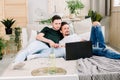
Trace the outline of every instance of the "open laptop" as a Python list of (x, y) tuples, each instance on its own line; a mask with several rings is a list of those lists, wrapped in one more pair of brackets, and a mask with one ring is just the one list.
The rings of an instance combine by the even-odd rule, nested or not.
[(78, 42), (66, 43), (66, 60), (74, 60), (82, 58), (84, 58), (88, 57), (88, 58), (92, 56), (92, 42), (90, 41), (85, 41), (81, 42)]

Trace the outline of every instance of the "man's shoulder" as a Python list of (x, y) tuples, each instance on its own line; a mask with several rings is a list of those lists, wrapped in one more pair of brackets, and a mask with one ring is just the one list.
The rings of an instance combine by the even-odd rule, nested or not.
[(46, 26), (42, 29), (52, 29), (50, 27)]
[(46, 26), (40, 31), (48, 31), (52, 29), (52, 28)]
[(66, 43), (73, 42), (80, 41), (80, 40), (77, 34), (73, 34), (68, 36), (67, 36), (63, 38), (60, 42), (60, 45), (62, 43)]
[(65, 37), (67, 38), (71, 38), (78, 37), (78, 35), (76, 34), (72, 34), (68, 36)]

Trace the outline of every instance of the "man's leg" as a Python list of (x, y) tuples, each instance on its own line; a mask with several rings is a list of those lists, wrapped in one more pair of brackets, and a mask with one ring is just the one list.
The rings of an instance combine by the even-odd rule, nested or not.
[(98, 44), (100, 48), (106, 48), (104, 37), (101, 29), (101, 26), (97, 25), (95, 29), (97, 40), (99, 44)]
[(37, 40), (33, 42), (29, 45), (28, 45), (26, 49), (20, 51), (16, 57), (14, 62), (16, 65), (23, 62), (27, 56), (35, 53), (38, 51), (45, 49), (46, 49), (50, 48), (44, 43), (40, 41), (37, 41)]
[(92, 45), (95, 47), (97, 47), (97, 39), (95, 29), (94, 25), (93, 27), (92, 25), (90, 37), (90, 41), (92, 41)]
[(59, 58), (59, 57), (63, 57), (66, 58), (66, 54), (65, 47), (60, 47), (62, 48), (57, 48), (54, 50), (55, 56)]
[(97, 25), (96, 26), (92, 26), (91, 32), (90, 41), (92, 41), (93, 46), (96, 47), (97, 47), (97, 41), (99, 43), (98, 47), (102, 48), (106, 48), (105, 43), (104, 37), (101, 29), (101, 26)]
[[(51, 52), (51, 48), (47, 49), (42, 50), (40, 53), (39, 53), (28, 56), (28, 60), (36, 58), (48, 58)], [(56, 59), (57, 58), (61, 57), (65, 57), (66, 56), (65, 53), (65, 48), (54, 48), (54, 51), (53, 51), (55, 54)]]
[(24, 61), (27, 56), (30, 55), (34, 54), (35, 53), (44, 49), (48, 49), (49, 47), (44, 43), (40, 41), (37, 41), (37, 40), (31, 43), (31, 44), (27, 46), (27, 48), (22, 51), (19, 52), (15, 59), (15, 62), (20, 62)]
[(102, 56), (113, 59), (120, 59), (120, 53), (115, 52), (109, 49), (103, 48), (93, 48), (93, 54), (98, 56)]
[(27, 56), (27, 60), (29, 60), (37, 58), (48, 58), (51, 52), (51, 48), (47, 48), (49, 49), (43, 49), (42, 51), (35, 53), (37, 54), (32, 54)]

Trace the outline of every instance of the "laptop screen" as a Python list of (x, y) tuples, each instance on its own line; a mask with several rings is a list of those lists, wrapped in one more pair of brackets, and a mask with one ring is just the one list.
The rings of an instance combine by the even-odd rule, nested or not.
[(91, 57), (92, 55), (92, 42), (90, 41), (85, 41), (81, 42), (78, 42), (66, 43), (66, 60), (74, 60), (82, 58)]

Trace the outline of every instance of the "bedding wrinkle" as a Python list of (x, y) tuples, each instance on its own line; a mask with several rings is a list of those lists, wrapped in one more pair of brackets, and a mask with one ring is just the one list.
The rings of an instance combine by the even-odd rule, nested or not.
[[(120, 60), (105, 58), (107, 57), (93, 56), (90, 58), (78, 59), (77, 63), (78, 67), (77, 65), (79, 76), (80, 77), (82, 76), (83, 78), (83, 75), (89, 78), (90, 78), (91, 75), (91, 79), (87, 79), (90, 80), (120, 80)], [(83, 80), (85, 79), (80, 79)]]

